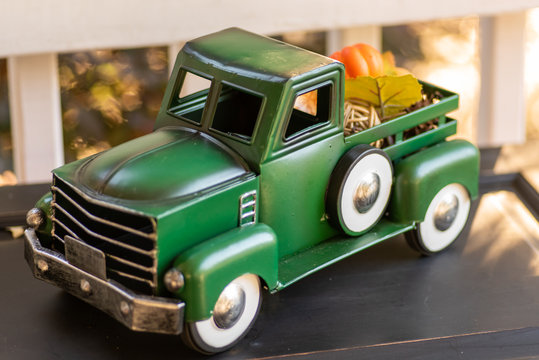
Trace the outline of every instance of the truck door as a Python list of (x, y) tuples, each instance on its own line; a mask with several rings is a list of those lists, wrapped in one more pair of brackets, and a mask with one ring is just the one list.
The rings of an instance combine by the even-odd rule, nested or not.
[(331, 173), (344, 148), (343, 134), (339, 127), (339, 110), (337, 72), (323, 78), (317, 78), (292, 87), (293, 92), (284, 106), (283, 116), (275, 133), (274, 151), (269, 160), (261, 166), (261, 205), (260, 220), (272, 226), (279, 239), (279, 253), (280, 257), (293, 253), (330, 237), (336, 233), (328, 224), (325, 214), (325, 193)]

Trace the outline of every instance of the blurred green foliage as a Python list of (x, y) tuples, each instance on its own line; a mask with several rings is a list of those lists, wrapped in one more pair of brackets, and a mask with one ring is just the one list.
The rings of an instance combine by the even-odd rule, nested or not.
[(122, 50), (103, 50), (59, 55), (59, 72), (63, 121), (65, 161), (69, 162), (109, 148), (152, 131), (154, 122), (160, 106), (168, 78), (168, 56), (166, 47), (153, 47), (149, 48)]

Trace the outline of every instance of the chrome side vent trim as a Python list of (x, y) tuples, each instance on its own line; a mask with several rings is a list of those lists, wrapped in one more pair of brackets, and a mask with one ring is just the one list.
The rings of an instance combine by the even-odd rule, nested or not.
[(257, 198), (257, 194), (256, 189), (252, 191), (248, 192), (241, 195), (239, 201), (239, 226), (243, 226), (255, 223), (257, 219), (256, 206)]

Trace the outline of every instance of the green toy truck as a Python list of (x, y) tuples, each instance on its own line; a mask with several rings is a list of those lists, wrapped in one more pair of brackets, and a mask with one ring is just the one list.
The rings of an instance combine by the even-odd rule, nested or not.
[[(233, 346), (248, 332), (259, 311), (262, 288), (274, 293), (316, 271), (379, 242), (404, 233), (412, 247), (426, 255), (442, 252), (458, 237), (468, 220), (471, 200), (478, 196), (478, 151), (470, 142), (445, 139), (456, 132), (456, 121), (444, 115), (458, 107), (458, 95), (423, 82), (423, 91), (441, 93), (441, 101), (349, 136), (343, 134), (344, 66), (340, 62), (269, 38), (232, 28), (188, 42), (178, 54), (153, 133), (55, 169), (51, 189), (28, 214), (24, 255), (35, 277), (56, 285), (116, 318), (132, 330), (182, 335), (187, 344), (204, 353), (220, 352)], [(295, 104), (299, 95), (317, 94), (314, 112), (300, 111)], [(402, 136), (408, 129), (437, 118), (437, 127), (413, 137)], [(368, 144), (390, 136), (394, 143), (381, 149)]]

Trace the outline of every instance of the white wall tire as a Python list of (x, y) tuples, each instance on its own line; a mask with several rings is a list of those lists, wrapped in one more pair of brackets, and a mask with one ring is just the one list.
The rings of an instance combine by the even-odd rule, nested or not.
[(367, 231), (378, 222), (385, 212), (390, 196), (393, 179), (393, 170), (391, 160), (384, 151), (367, 145), (359, 145), (347, 152), (341, 159), (335, 167), (328, 190), (327, 201), (328, 214), (331, 221), (349, 235), (356, 236)]
[(469, 217), (470, 212), (471, 202), (469, 194), (465, 187), (460, 184), (452, 183), (441, 189), (434, 197), (428, 207), (423, 221), (417, 224), (417, 228), (406, 234), (406, 237), (410, 245), (424, 255), (430, 255), (438, 253), (448, 248), (459, 236), (466, 225)]
[(208, 319), (194, 322), (186, 323), (183, 337), (187, 344), (198, 351), (207, 354), (211, 354), (224, 351), (232, 347), (245, 336), (256, 319), (260, 308), (261, 300), (261, 284), (258, 276), (251, 274), (247, 274), (239, 277), (232, 281), (223, 291), (222, 296), (226, 289), (232, 286), (242, 290), (244, 297), (244, 302), (239, 317), (228, 327), (219, 326), (219, 321), (217, 321), (213, 315)]

